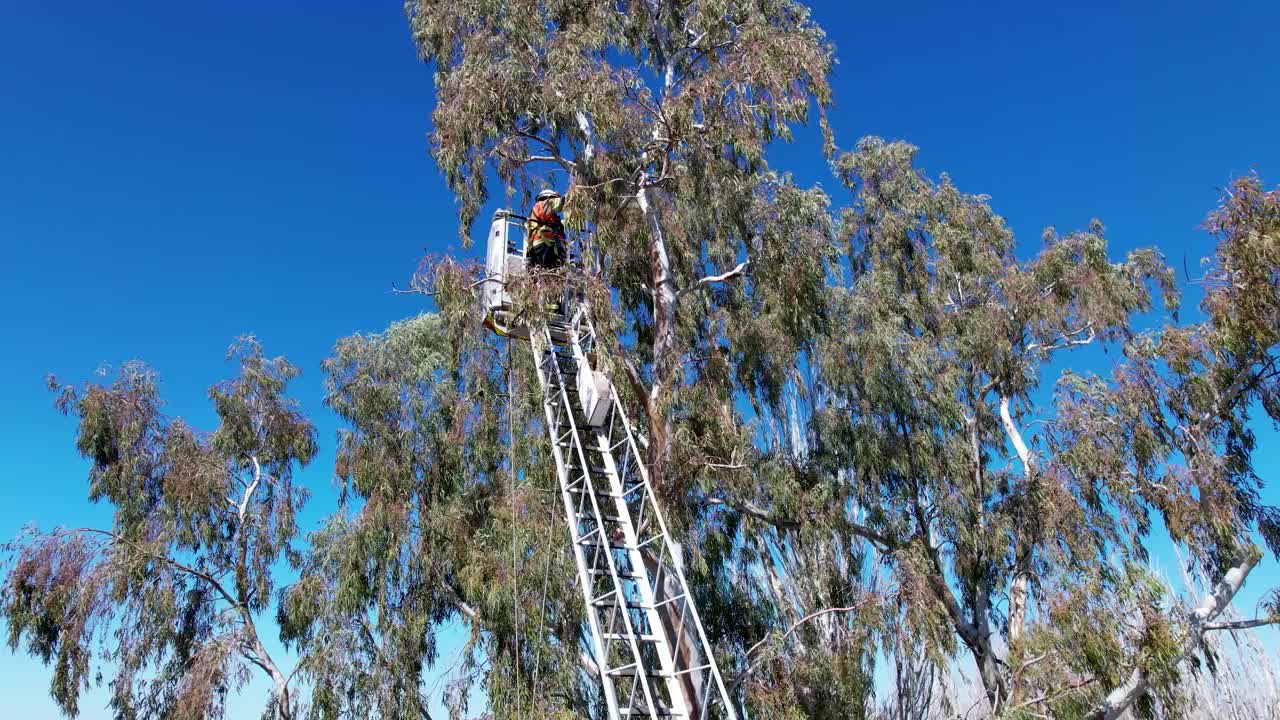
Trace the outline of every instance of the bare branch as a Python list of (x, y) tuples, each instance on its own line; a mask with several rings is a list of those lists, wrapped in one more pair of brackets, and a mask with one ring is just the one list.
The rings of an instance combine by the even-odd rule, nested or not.
[(1265, 618), (1258, 618), (1246, 620), (1231, 621), (1218, 623), (1207, 623), (1201, 628), (1205, 631), (1219, 631), (1226, 630), (1231, 631), (1258, 628), (1280, 623), (1280, 617), (1269, 617)]
[(455, 603), (456, 609), (474, 623), (478, 623), (480, 620), (479, 612), (474, 607), (467, 603), (455, 589), (446, 585), (443, 589), (444, 593)]
[(263, 476), (260, 464), (256, 456), (250, 456), (254, 469), (253, 479), (246, 488), (242, 498), (238, 505), (238, 516), (241, 527), (243, 526), (249, 503), (258, 486)]
[(724, 506), (743, 514), (757, 519), (781, 529), (796, 529), (801, 526), (801, 522), (794, 519), (781, 517), (762, 508), (750, 501), (732, 501), (721, 498), (704, 496), (698, 499), (699, 503), (705, 506)]
[(1067, 687), (1052, 693), (1042, 693), (1009, 709), (1013, 710), (1026, 709), (1041, 704), (1052, 702), (1064, 696), (1097, 682), (1097, 679), (1093, 677), (1079, 680), (1069, 683)]
[(390, 290), (388, 292), (395, 295), (420, 295), (428, 297), (433, 297), (437, 294), (434, 292), (411, 288), (407, 290), (400, 289), (393, 283)]
[[(777, 639), (780, 642), (784, 641), (798, 630), (801, 626), (818, 618), (835, 613), (859, 611), (875, 598), (871, 596), (866, 596), (859, 602), (849, 606), (828, 608), (810, 613), (795, 623)], [(732, 695), (759, 665), (759, 660), (749, 662), (749, 664), (730, 682), (728, 690)], [(768, 635), (746, 651), (745, 656), (749, 658), (766, 643), (771, 639)]]
[[(1046, 353), (1061, 349), (1089, 345), (1096, 339), (1096, 333), (1091, 322), (1078, 329), (1062, 334), (1055, 343), (1044, 345), (1037, 343), (1031, 343), (1026, 346), (1027, 351), (1038, 350)], [(1083, 339), (1078, 336), (1087, 332)]]
[(576, 169), (577, 165), (574, 161), (569, 160), (560, 153), (560, 148), (554, 143), (537, 135), (523, 131), (517, 130), (515, 134), (520, 137), (537, 142), (546, 148), (550, 154), (549, 156), (538, 156), (558, 163), (567, 171), (572, 171)]
[(722, 274), (703, 277), (692, 285), (682, 289), (677, 292), (677, 298), (683, 297), (684, 295), (702, 288), (712, 283), (722, 282), (743, 275), (749, 263), (749, 260), (744, 260), (732, 269)]
[(652, 398), (653, 390), (646, 386), (640, 374), (638, 369), (627, 354), (624, 351), (621, 356), (622, 364), (626, 375), (636, 395), (644, 405), (647, 416), (651, 416), (653, 407)]
[[(1246, 578), (1261, 557), (1261, 553), (1254, 549), (1236, 566), (1231, 568), (1189, 615), (1191, 630), (1183, 644), (1180, 660), (1190, 656), (1200, 645), (1204, 632), (1214, 628), (1209, 624), (1224, 611), (1244, 583)], [(1150, 677), (1146, 668), (1140, 665), (1132, 670), (1128, 678), (1120, 685), (1111, 691), (1086, 717), (1090, 720), (1115, 720), (1125, 713), (1150, 687)]]

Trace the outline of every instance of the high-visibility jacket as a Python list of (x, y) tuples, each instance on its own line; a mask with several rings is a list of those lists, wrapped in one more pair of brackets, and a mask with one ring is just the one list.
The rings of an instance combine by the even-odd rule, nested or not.
[(565, 200), (561, 197), (553, 197), (544, 200), (538, 201), (533, 208), (526, 223), (526, 230), (528, 238), (528, 245), (530, 249), (550, 242), (563, 243), (566, 237), (564, 226), (559, 214)]

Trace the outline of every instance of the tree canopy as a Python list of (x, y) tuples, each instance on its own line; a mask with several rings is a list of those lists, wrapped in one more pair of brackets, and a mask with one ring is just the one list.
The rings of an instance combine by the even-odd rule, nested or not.
[[(1253, 421), (1280, 418), (1280, 196), (1252, 176), (1233, 182), (1207, 220), (1204, 276), (1182, 283), (1156, 247), (1115, 254), (1101, 221), (1068, 233), (1047, 228), (1038, 244), (1018, 241), (988, 199), (920, 169), (912, 145), (867, 137), (843, 152), (825, 123), (834, 53), (802, 4), (788, 0), (409, 0), (405, 10), (415, 44), (436, 75), (431, 150), (458, 201), (462, 237), (498, 194), (523, 207), (541, 187), (568, 189), (568, 211), (585, 219), (581, 267), (530, 276), (517, 298), (536, 310), (565, 281), (585, 290), (603, 343), (598, 360), (647, 439), (647, 466), (684, 553), (685, 571), (735, 699), (760, 718), (934, 717), (966, 710), (948, 706), (946, 679), (956, 667), (977, 677), (979, 713), (1008, 718), (1182, 717), (1190, 708), (1189, 677), (1218, 661), (1209, 637), (1280, 620), (1274, 601), (1253, 621), (1224, 615), (1263, 551), (1280, 552), (1280, 514), (1263, 500)], [(273, 682), (268, 716), (425, 718), (442, 632), (460, 627), (469, 638), (446, 694), (452, 717), (602, 717), (590, 656), (537, 381), (526, 345), (489, 334), (473, 290), (481, 269), (461, 258), (428, 258), (412, 285), (431, 300), (430, 312), (337, 342), (325, 363), (326, 405), (345, 422), (337, 441), (341, 504), (297, 553), (295, 514), (304, 497), (290, 478), (316, 454), (312, 427), (283, 391), (297, 370), (249, 343), (237, 349), (242, 374), (210, 392), (222, 424), (207, 436), (163, 415), (153, 373), (130, 364), (110, 382), (63, 392), (59, 405), (80, 419), (79, 451), (93, 461), (89, 498), (114, 507), (112, 529), (33, 532), (19, 539), (2, 601), (11, 641), (54, 666), (54, 697), (72, 714), (97, 649), (114, 669), (113, 702), (122, 717), (218, 716), (227, 694), (259, 670)], [(780, 145), (815, 117), (838, 193), (800, 185), (775, 163)], [(1207, 593), (1191, 601), (1172, 592), (1148, 563), (1153, 548), (1171, 542)], [(281, 640), (300, 658), (292, 671), (277, 666), (260, 642), (261, 617), (273, 609)], [(297, 575), (276, 581), (283, 560)], [(1200, 297), (1183, 308), (1187, 285)]]
[(78, 419), (77, 451), (90, 462), (88, 500), (107, 503), (113, 511), (110, 527), (31, 530), (17, 540), (0, 607), (7, 623), (9, 646), (24, 648), (54, 669), (51, 692), (64, 713), (76, 715), (80, 696), (104, 667), (110, 669), (111, 708), (118, 718), (221, 718), (227, 694), (241, 688), (253, 673), (263, 672), (274, 688), (266, 712), (283, 718), (291, 716), (290, 675), (266, 650), (258, 621), (271, 602), (278, 562), (293, 555), (297, 513), (308, 494), (293, 484), (294, 472), (312, 460), (317, 450), (314, 428), (284, 391), (299, 370), (281, 358), (268, 358), (251, 338), (234, 345), (228, 356), (239, 365), (239, 375), (208, 390), (219, 422), (211, 434), (164, 415), (154, 372), (139, 363), (124, 365), (107, 380), (63, 387), (50, 377), (60, 410)]

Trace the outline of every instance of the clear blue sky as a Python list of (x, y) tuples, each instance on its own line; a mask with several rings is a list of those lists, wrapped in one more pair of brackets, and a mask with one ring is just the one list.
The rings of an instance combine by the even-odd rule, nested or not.
[[(4, 456), (0, 536), (9, 538), (26, 522), (49, 526), (102, 520), (103, 510), (85, 504), (84, 466), (71, 447), (73, 425), (54, 413), (42, 380), (47, 372), (81, 380), (99, 366), (140, 357), (161, 371), (171, 411), (207, 427), (206, 387), (229, 372), (221, 354), (236, 335), (249, 331), (306, 370), (295, 391), (320, 426), (325, 449), (302, 478), (316, 491), (309, 527), (332, 507), (332, 436), (337, 423), (321, 406), (320, 362), (338, 336), (378, 329), (421, 308), (416, 300), (387, 294), (390, 283), (408, 278), (424, 246), (438, 252), (455, 246), (454, 205), (427, 151), (432, 75), (416, 58), (398, 3), (303, 1), (188, 3), (135, 0), (121, 3), (7, 2), (0, 11), (0, 315), (7, 340), (1, 356), (0, 454)], [(835, 127), (843, 147), (870, 133), (914, 142), (930, 172), (949, 171), (962, 189), (989, 194), (1030, 251), (1045, 224), (1074, 229), (1096, 216), (1107, 223), (1116, 251), (1153, 243), (1192, 267), (1209, 245), (1196, 227), (1230, 177), (1256, 169), (1270, 185), (1280, 181), (1280, 55), (1274, 51), (1280, 4), (1261, 0), (1171, 7), (1165, 3), (819, 4), (814, 11), (837, 47)], [(54, 718), (44, 667), (0, 650), (0, 691), (9, 717)], [(835, 188), (808, 133), (799, 145), (774, 152), (773, 165)], [(1280, 459), (1263, 442), (1260, 469), (1280, 485)], [(1270, 559), (1249, 595), (1278, 576)], [(96, 720), (109, 714), (90, 701), (82, 716)], [(247, 716), (259, 697), (234, 707)]]

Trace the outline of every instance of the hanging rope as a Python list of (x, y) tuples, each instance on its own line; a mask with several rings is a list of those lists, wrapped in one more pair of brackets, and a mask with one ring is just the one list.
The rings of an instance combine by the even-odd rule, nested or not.
[(508, 430), (509, 493), (511, 500), (511, 539), (513, 599), (512, 607), (514, 640), (513, 644), (514, 666), (513, 685), (515, 692), (515, 717), (519, 720), (521, 714), (519, 677), (520, 673), (520, 648), (518, 575), (517, 523), (516, 478), (514, 457), (515, 453), (514, 434), (515, 420), (513, 412), (514, 385), (510, 336), (506, 338), (507, 404)]
[(538, 631), (534, 638), (539, 642), (536, 655), (531, 690), (534, 697), (541, 697), (539, 679), (541, 667), (547, 616), (548, 612), (547, 603), (551, 565), (551, 541), (554, 524), (553, 503), (548, 509), (548, 515), (547, 532), (543, 547), (546, 557), (542, 595), (540, 604), (541, 612)]

